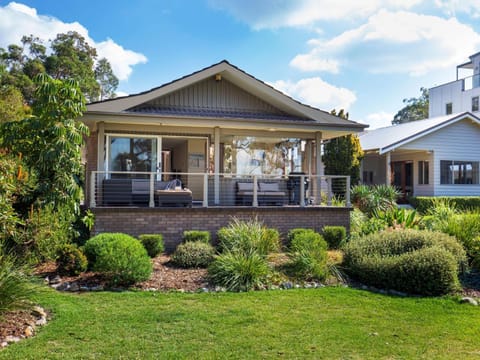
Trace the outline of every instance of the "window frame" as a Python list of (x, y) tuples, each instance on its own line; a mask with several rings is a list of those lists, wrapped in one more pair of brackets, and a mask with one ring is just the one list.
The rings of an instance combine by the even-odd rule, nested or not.
[(421, 185), (428, 185), (430, 184), (429, 179), (429, 169), (430, 161), (428, 160), (422, 160), (418, 161), (418, 184)]
[[(461, 160), (440, 160), (440, 185), (477, 185), (480, 183), (479, 180), (479, 167), (480, 161), (467, 160), (459, 161)], [(446, 169), (447, 173), (444, 173)]]
[(453, 113), (453, 103), (451, 102), (445, 104), (445, 111), (446, 115), (449, 115)]
[(479, 96), (474, 96), (473, 98), (472, 96), (471, 110), (472, 112), (476, 112), (480, 110), (480, 105)]

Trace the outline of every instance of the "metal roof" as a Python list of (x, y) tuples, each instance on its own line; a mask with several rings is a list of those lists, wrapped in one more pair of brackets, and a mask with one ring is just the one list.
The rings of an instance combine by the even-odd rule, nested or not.
[(439, 129), (461, 120), (468, 118), (480, 124), (480, 119), (469, 112), (455, 114), (421, 120), (406, 123), (377, 129), (363, 133), (359, 137), (363, 151), (377, 151), (381, 154), (391, 151), (405, 144), (415, 140)]

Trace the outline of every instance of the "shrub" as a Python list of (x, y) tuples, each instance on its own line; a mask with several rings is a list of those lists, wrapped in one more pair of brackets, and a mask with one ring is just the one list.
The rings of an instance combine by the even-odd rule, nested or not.
[(320, 234), (313, 232), (305, 231), (296, 234), (292, 241), (289, 254), (290, 260), (289, 266), (296, 277), (303, 278), (308, 280), (312, 279), (323, 280), (326, 278), (328, 270), (327, 263), (327, 244)]
[(448, 197), (449, 196), (441, 197), (413, 197), (409, 198), (409, 201), (412, 206), (415, 207), (418, 212), (422, 214), (427, 214), (433, 208), (437, 206), (441, 203), (457, 210), (465, 211), (472, 210), (480, 208), (480, 197), (478, 196), (454, 197), (456, 196)]
[(201, 241), (207, 244), (210, 244), (211, 239), (210, 232), (208, 231), (192, 230), (190, 231), (184, 231), (183, 234), (183, 242), (197, 241)]
[(105, 233), (96, 236), (88, 240), (85, 245), (84, 250), (92, 270), (100, 272), (107, 276), (113, 284), (120, 285), (127, 285), (146, 280), (150, 277), (152, 270), (152, 265), (146, 250), (138, 240), (126, 234), (118, 233)]
[(0, 315), (12, 310), (16, 310), (25, 308), (30, 305), (30, 299), (34, 294), (36, 288), (32, 283), (30, 278), (27, 273), (27, 268), (16, 263), (13, 255), (4, 253), (0, 245)]
[(150, 258), (154, 258), (155, 257), (164, 251), (164, 247), (163, 236), (160, 234), (143, 234), (138, 237), (138, 238), (146, 250)]
[(322, 235), (324, 239), (327, 243), (329, 248), (332, 249), (338, 249), (342, 243), (346, 238), (347, 233), (346, 232), (346, 228), (342, 226), (325, 226), (322, 230)]
[(287, 247), (290, 247), (291, 244), (293, 239), (299, 234), (302, 234), (306, 232), (310, 233), (314, 233), (316, 232), (312, 229), (302, 228), (294, 228), (289, 231), (287, 235)]
[(464, 246), (468, 255), (472, 260), (478, 253), (478, 246), (475, 239), (480, 236), (480, 214), (469, 213), (465, 214), (460, 214), (449, 218), (443, 225), (442, 230), (445, 233), (456, 237), (459, 242)]
[(67, 244), (58, 250), (58, 256), (56, 261), (58, 270), (60, 274), (65, 275), (77, 275), (82, 272), (86, 271), (88, 263), (86, 256), (83, 253), (76, 245), (71, 244)]
[(270, 272), (267, 262), (260, 254), (254, 252), (249, 256), (245, 256), (245, 254), (237, 252), (226, 251), (217, 257), (208, 269), (208, 276), (209, 280), (212, 284), (224, 287), (231, 291), (248, 291), (262, 286)]
[(352, 187), (351, 194), (352, 203), (370, 218), (375, 210), (380, 210), (384, 211), (396, 206), (396, 201), (401, 194), (397, 188), (387, 185), (376, 185), (372, 186), (364, 185), (357, 185)]
[(224, 251), (230, 251), (241, 252), (245, 254), (250, 254), (253, 252), (258, 252), (261, 256), (265, 256), (274, 251), (278, 251), (280, 245), (279, 242), (279, 235), (277, 239), (276, 234), (267, 228), (259, 221), (255, 219), (244, 221), (234, 218), (232, 222), (226, 227), (222, 228), (217, 232), (217, 236), (221, 250)]
[(178, 246), (172, 256), (172, 261), (177, 265), (184, 268), (189, 268), (206, 267), (214, 260), (215, 250), (211, 245), (206, 243), (202, 241), (189, 241), (178, 245)]
[(459, 283), (458, 278), (459, 269), (465, 265), (465, 253), (462, 247), (454, 238), (442, 233), (406, 229), (408, 230), (386, 231), (369, 235), (352, 241), (345, 246), (344, 265), (348, 273), (359, 280), (370, 285), (402, 291), (427, 295), (439, 295), (447, 293), (457, 288)]

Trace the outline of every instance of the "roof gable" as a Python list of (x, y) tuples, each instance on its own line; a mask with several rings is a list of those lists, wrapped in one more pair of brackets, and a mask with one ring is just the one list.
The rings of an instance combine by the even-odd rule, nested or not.
[(381, 154), (391, 151), (413, 141), (414, 141), (445, 127), (466, 119), (470, 119), (480, 125), (480, 119), (471, 113), (467, 112), (465, 113), (457, 114), (421, 120), (382, 128), (370, 131), (360, 135), (360, 142), (363, 150), (368, 151), (376, 150)]

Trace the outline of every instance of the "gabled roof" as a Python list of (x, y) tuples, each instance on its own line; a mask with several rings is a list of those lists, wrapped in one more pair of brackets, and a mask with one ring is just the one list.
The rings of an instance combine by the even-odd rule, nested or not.
[(363, 133), (359, 138), (363, 151), (378, 151), (379, 154), (384, 154), (438, 130), (462, 120), (469, 119), (480, 125), (480, 119), (468, 111), (464, 113), (456, 114), (420, 120), (392, 126), (377, 129)]
[[(326, 112), (299, 102), (277, 90), (260, 80), (247, 73), (225, 60), (163, 85), (141, 93), (93, 103), (87, 105), (87, 113), (101, 113), (108, 114), (136, 112), (138, 115), (138, 108), (157, 98), (164, 96), (178, 90), (219, 74), (226, 79), (245, 91), (250, 93), (256, 96), (294, 118), (310, 121), (314, 124), (319, 124), (336, 127), (362, 130), (368, 126), (334, 116)], [(155, 115), (155, 111), (151, 111), (150, 115)], [(206, 117), (211, 117), (213, 114), (206, 114)]]

